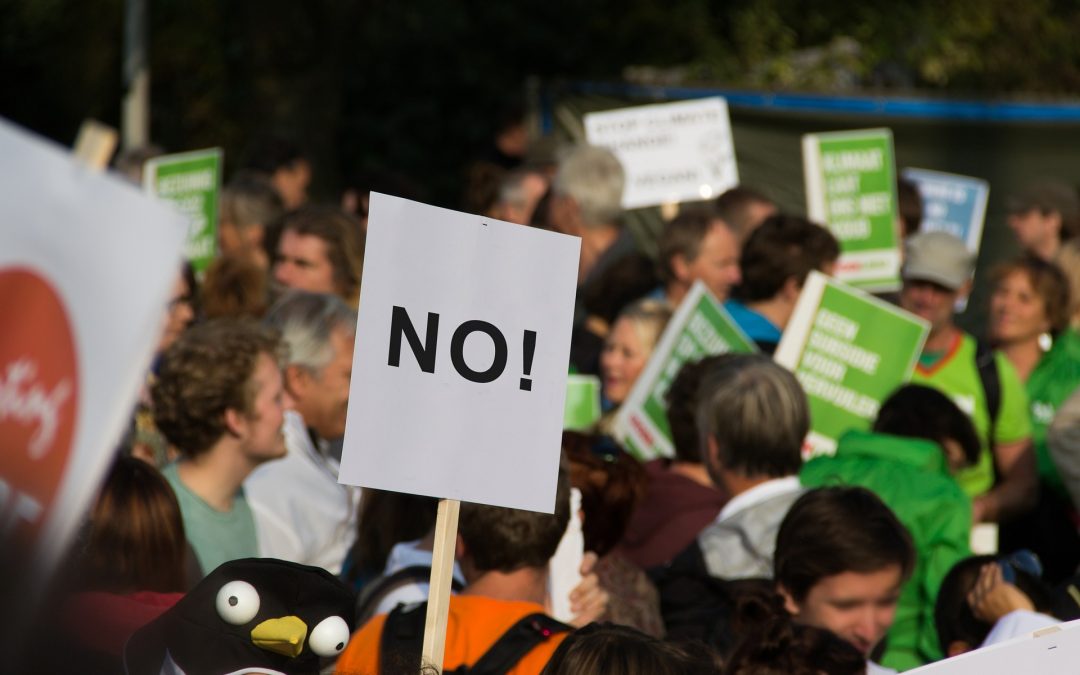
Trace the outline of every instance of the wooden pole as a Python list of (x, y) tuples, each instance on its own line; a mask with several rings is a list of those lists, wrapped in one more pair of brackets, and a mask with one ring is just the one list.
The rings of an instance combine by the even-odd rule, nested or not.
[(423, 642), (421, 667), (429, 665), (434, 666), (440, 674), (443, 669), (448, 613), (456, 546), (460, 501), (456, 500), (441, 499), (438, 506), (425, 628)]
[(118, 136), (114, 129), (92, 119), (85, 119), (81, 126), (73, 149), (73, 153), (76, 159), (92, 169), (105, 170), (117, 146)]

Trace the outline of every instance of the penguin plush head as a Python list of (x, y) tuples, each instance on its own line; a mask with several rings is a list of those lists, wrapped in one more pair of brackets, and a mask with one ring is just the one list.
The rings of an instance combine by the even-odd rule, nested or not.
[(343, 652), (351, 633), (356, 597), (348, 586), (323, 569), (274, 559), (241, 559), (222, 564), (159, 618), (136, 633), (125, 648), (125, 665), (129, 675), (186, 674), (221, 674), (258, 673), (268, 675), (318, 673), (322, 664)]

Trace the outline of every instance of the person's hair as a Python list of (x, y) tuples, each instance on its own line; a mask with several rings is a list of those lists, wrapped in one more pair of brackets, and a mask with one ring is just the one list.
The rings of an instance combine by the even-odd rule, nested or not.
[(779, 597), (774, 594), (769, 595), (747, 594), (740, 598), (736, 612), (736, 632), (741, 636), (724, 664), (724, 675), (817, 675), (824, 673), (831, 675), (862, 675), (866, 670), (866, 658), (853, 646), (828, 630), (795, 622), (785, 609)]
[(712, 211), (702, 208), (693, 208), (682, 211), (669, 223), (664, 227), (659, 243), (658, 267), (661, 278), (665, 282), (675, 281), (675, 274), (672, 264), (672, 258), (680, 254), (687, 263), (693, 262), (700, 253), (703, 240), (715, 224), (724, 227), (730, 227)]
[(729, 354), (704, 357), (700, 360), (685, 362), (671, 383), (665, 396), (667, 407), (667, 416), (676, 459), (684, 462), (703, 463), (701, 439), (695, 417), (702, 378), (709, 369), (729, 359)]
[(369, 579), (380, 574), (384, 571), (389, 554), (395, 544), (422, 538), (434, 527), (437, 515), (438, 499), (426, 496), (364, 488), (358, 512), (357, 533), (356, 540), (349, 555), (351, 563), (347, 577), (348, 582)]
[(281, 216), (285, 210), (280, 197), (270, 181), (265, 175), (249, 170), (242, 170), (235, 175), (222, 191), (221, 200), (221, 219), (231, 223), (238, 228), (245, 228), (255, 226), (266, 226)]
[(360, 221), (336, 207), (315, 205), (305, 205), (285, 215), (280, 222), (277, 236), (279, 241), (285, 232), (293, 232), (299, 235), (313, 236), (323, 240), (326, 245), (326, 254), (333, 270), (334, 281), (340, 295), (351, 302), (359, 296), (365, 247), (365, 238)]
[(265, 270), (248, 257), (227, 255), (216, 258), (207, 269), (200, 293), (200, 306), (206, 319), (225, 318), (246, 318), (259, 319), (265, 314), (269, 301), (270, 286)]
[(537, 568), (545, 566), (554, 554), (569, 522), (569, 483), (565, 472), (560, 468), (558, 478), (554, 514), (549, 514), (466, 502), (461, 505), (459, 520), (459, 533), (467, 553), (476, 569), (482, 572), (497, 571), (507, 573), (524, 568)]
[(672, 315), (672, 311), (664, 301), (649, 299), (643, 299), (632, 303), (624, 308), (617, 316), (616, 321), (625, 319), (631, 323), (643, 348), (650, 352), (654, 348)]
[(129, 593), (137, 591), (182, 592), (186, 590), (186, 567), (187, 544), (179, 505), (171, 487), (154, 467), (140, 460), (117, 455), (91, 508), (82, 539), (83, 544), (77, 565), (80, 585), (83, 589), (119, 593)]
[[(972, 649), (980, 647), (994, 625), (976, 618), (967, 600), (968, 595), (975, 585), (984, 566), (1000, 559), (994, 555), (977, 555), (957, 562), (947, 573), (940, 586), (934, 608), (934, 617), (939, 643), (943, 652), (947, 655), (953, 642), (964, 642)], [(1051, 613), (1052, 600), (1048, 591), (1041, 581), (1022, 570), (1014, 569), (1015, 585), (1031, 600), (1037, 611), (1047, 614)]]
[(995, 288), (1015, 272), (1024, 274), (1036, 295), (1041, 299), (1046, 317), (1050, 325), (1050, 333), (1056, 335), (1069, 326), (1071, 317), (1070, 313), (1071, 303), (1069, 279), (1058, 265), (1029, 254), (998, 265), (992, 273), (992, 281)]
[(897, 190), (898, 212), (901, 225), (903, 229), (902, 236), (906, 237), (917, 233), (921, 228), (923, 216), (923, 204), (921, 195), (917, 186), (914, 182), (901, 177), (897, 181)]
[(252, 380), (259, 355), (266, 354), (279, 363), (282, 357), (280, 340), (275, 332), (249, 320), (218, 319), (189, 329), (164, 353), (152, 394), (155, 424), (173, 446), (188, 456), (196, 456), (210, 449), (226, 432), (225, 412), (230, 408), (250, 415), (256, 391)]
[(560, 163), (551, 188), (555, 194), (571, 197), (578, 205), (582, 222), (586, 227), (593, 227), (614, 224), (622, 213), (621, 203), (625, 180), (625, 172), (619, 160), (608, 149), (592, 146), (579, 146), (570, 152)]
[(281, 136), (269, 134), (255, 139), (245, 152), (246, 158), (243, 167), (272, 176), (280, 168), (292, 168), (299, 162), (306, 162), (308, 158), (306, 154), (298, 144)]
[(726, 191), (717, 197), (715, 201), (715, 208), (719, 218), (729, 225), (740, 237), (745, 236), (756, 224), (750, 208), (755, 204), (774, 205), (774, 202), (761, 192), (752, 188), (744, 186), (736, 186)]
[(505, 174), (499, 184), (497, 202), (511, 205), (518, 208), (523, 208), (527, 203), (528, 195), (525, 189), (526, 181), (532, 176), (540, 177), (546, 184), (547, 180), (542, 173), (534, 169), (522, 167), (510, 171)]
[(1069, 312), (1070, 322), (1074, 327), (1080, 325), (1080, 240), (1073, 239), (1063, 243), (1059, 250), (1056, 262), (1069, 281), (1069, 295), (1070, 299)]
[(781, 214), (768, 217), (747, 239), (741, 252), (740, 265), (742, 281), (733, 291), (734, 297), (740, 301), (751, 302), (771, 299), (779, 293), (788, 279), (795, 278), (798, 284), (802, 285), (811, 271), (820, 270), (838, 259), (840, 250), (836, 239), (828, 230), (801, 217)]
[(694, 653), (683, 647), (651, 636), (628, 626), (604, 622), (594, 622), (568, 635), (553, 653), (540, 675), (694, 675), (720, 672), (717, 662), (700, 653)]
[(350, 340), (355, 335), (357, 314), (336, 295), (290, 290), (277, 301), (267, 314), (265, 323), (278, 331), (289, 352), (287, 364), (300, 366), (312, 373), (318, 373), (332, 360), (334, 352), (330, 337), (334, 331), (342, 331)]
[(809, 410), (806, 396), (794, 375), (765, 356), (756, 354), (731, 354), (709, 367), (701, 378), (696, 415), (702, 448), (707, 448), (707, 438), (713, 438), (717, 446), (719, 467), (709, 457), (704, 464), (713, 478), (719, 484), (717, 471), (721, 467), (746, 476), (781, 477), (796, 474), (801, 466), (801, 447), (809, 428)]
[(591, 450), (592, 440), (589, 436), (573, 432), (563, 432), (564, 454), (568, 464), (570, 485), (581, 492), (581, 505), (584, 515), (582, 530), (586, 550), (603, 556), (613, 549), (622, 538), (635, 506), (644, 495), (648, 478), (643, 467), (630, 455), (623, 453), (602, 456)]
[(962, 449), (967, 465), (973, 465), (978, 459), (981, 448), (981, 441), (969, 417), (948, 397), (935, 388), (914, 384), (906, 384), (895, 391), (882, 403), (873, 426), (873, 431), (898, 436), (926, 439), (943, 446), (948, 439), (956, 442)]
[(847, 572), (866, 574), (880, 571), (894, 565), (899, 567), (902, 580), (906, 580), (912, 572), (915, 560), (915, 552), (909, 533), (885, 503), (873, 493), (863, 487), (841, 486), (809, 490), (794, 503), (782, 522), (777, 535), (774, 559), (774, 580), (797, 602), (802, 602), (813, 587), (822, 579)]
[(648, 256), (640, 253), (633, 253), (622, 257), (603, 270), (594, 281), (581, 290), (581, 302), (588, 315), (599, 317), (609, 324), (613, 323), (621, 311), (633, 302), (656, 288), (659, 282), (656, 273), (656, 266)]
[(477, 161), (467, 166), (464, 193), (462, 197), (462, 210), (468, 213), (480, 215), (488, 215), (496, 204), (499, 196), (500, 186), (505, 178), (507, 173), (506, 169), (491, 162), (485, 161)]

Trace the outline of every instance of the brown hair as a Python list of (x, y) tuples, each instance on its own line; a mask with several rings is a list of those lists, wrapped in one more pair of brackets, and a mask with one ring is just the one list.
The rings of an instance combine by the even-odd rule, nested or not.
[(1003, 263), (996, 267), (992, 274), (992, 280), (995, 287), (1002, 283), (1006, 278), (1017, 272), (1025, 274), (1036, 295), (1042, 300), (1045, 314), (1050, 325), (1051, 334), (1056, 335), (1069, 326), (1071, 305), (1069, 280), (1061, 269), (1056, 264), (1045, 261), (1032, 255), (1025, 255), (1011, 261)]
[(201, 306), (206, 318), (245, 318), (260, 319), (267, 310), (269, 302), (269, 285), (266, 271), (250, 259), (237, 256), (221, 256), (213, 261), (208, 269), (200, 292)]
[(734, 289), (733, 294), (736, 299), (745, 302), (766, 301), (776, 296), (789, 278), (795, 278), (801, 286), (811, 271), (820, 270), (838, 259), (840, 251), (838, 242), (830, 231), (801, 217), (781, 214), (768, 217), (749, 237), (743, 247), (740, 258), (741, 284)]
[(692, 653), (682, 647), (656, 638), (624, 625), (594, 622), (570, 634), (553, 653), (541, 675), (690, 675), (719, 673), (717, 661), (702, 653)]
[(693, 262), (700, 254), (703, 241), (714, 224), (731, 229), (715, 212), (702, 208), (694, 208), (682, 211), (669, 223), (663, 229), (659, 243), (658, 268), (662, 281), (671, 282), (675, 280), (675, 274), (671, 259), (680, 254), (687, 263)]
[(359, 296), (366, 240), (362, 226), (356, 218), (335, 207), (311, 205), (305, 205), (285, 215), (281, 221), (277, 236), (279, 241), (284, 232), (291, 231), (299, 235), (315, 236), (326, 243), (326, 255), (333, 269), (334, 281), (339, 295), (354, 306)]
[(250, 320), (217, 319), (188, 330), (164, 353), (152, 394), (155, 424), (173, 446), (188, 456), (195, 456), (209, 450), (226, 432), (225, 413), (228, 408), (250, 414), (255, 394), (252, 377), (260, 354), (267, 354), (280, 363), (283, 350), (277, 333)]
[(590, 450), (590, 437), (574, 432), (564, 432), (563, 447), (569, 468), (570, 484), (581, 491), (584, 516), (582, 527), (585, 549), (602, 556), (611, 551), (622, 538), (635, 506), (644, 495), (648, 479), (644, 469), (634, 458), (624, 453), (601, 456)]
[(138, 591), (181, 592), (185, 590), (185, 560), (187, 545), (179, 506), (171, 487), (156, 469), (143, 461), (120, 455), (113, 463), (90, 514), (87, 533), (79, 567), (83, 585), (88, 589), (124, 593)]
[(901, 570), (901, 578), (906, 580), (912, 572), (915, 561), (915, 552), (910, 535), (893, 513), (877, 496), (865, 488), (846, 486), (820, 488), (807, 492), (794, 503), (782, 522), (777, 535), (774, 562), (774, 579), (798, 602), (802, 602), (813, 586), (823, 579), (846, 572), (872, 573), (896, 564)]
[(459, 534), (474, 565), (481, 572), (493, 571), (512, 572), (526, 567), (544, 567), (554, 554), (569, 522), (569, 487), (566, 473), (560, 468), (554, 514), (550, 514), (463, 502), (460, 510)]

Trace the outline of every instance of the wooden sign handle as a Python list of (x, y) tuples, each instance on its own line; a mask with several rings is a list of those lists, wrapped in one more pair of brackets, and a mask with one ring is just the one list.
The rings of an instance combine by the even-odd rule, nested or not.
[(107, 168), (110, 160), (114, 153), (118, 142), (118, 135), (114, 129), (94, 120), (86, 119), (81, 126), (73, 150), (73, 154), (78, 161), (91, 168), (98, 170), (103, 170)]
[(425, 628), (422, 650), (422, 666), (434, 666), (440, 674), (443, 669), (449, 602), (451, 591), (460, 506), (460, 500), (441, 499), (438, 506)]

